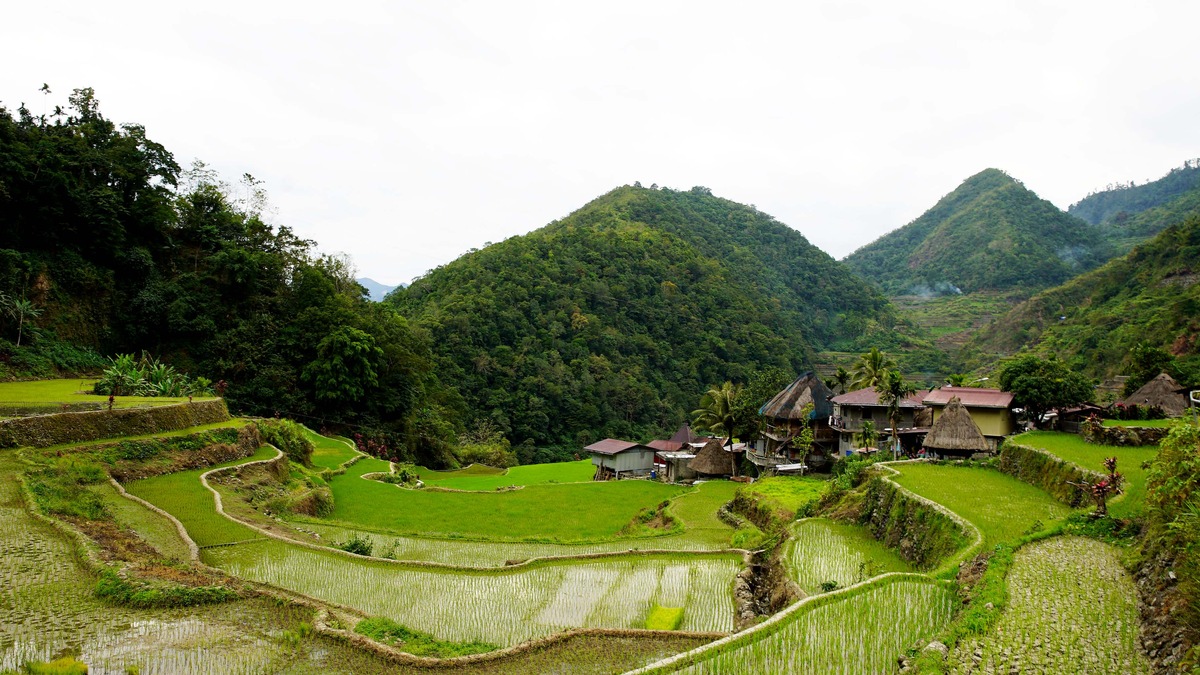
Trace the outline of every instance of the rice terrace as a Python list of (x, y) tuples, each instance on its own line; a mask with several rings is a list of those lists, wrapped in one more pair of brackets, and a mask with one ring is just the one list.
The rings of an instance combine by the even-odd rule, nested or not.
[[(1139, 645), (1137, 592), (1120, 559), (1128, 556), (1129, 536), (1089, 517), (1087, 503), (1057, 496), (1004, 467), (1026, 455), (1084, 474), (1113, 452), (1125, 463), (1154, 460), (1154, 447), (1106, 448), (1057, 431), (1013, 436), (991, 462), (848, 460), (826, 477), (780, 475), (747, 483), (721, 478), (667, 484), (658, 480), (593, 481), (591, 461), (434, 471), (370, 457), (348, 438), (322, 435), (290, 421), (231, 418), (219, 398), (122, 397), (119, 405), (89, 410), (91, 382), (63, 380), (0, 384), (3, 405), (12, 410), (61, 405), (64, 411), (14, 415), (0, 421), (5, 592), (0, 633), (0, 667), (19, 672), (185, 672), (579, 672), (844, 673), (909, 672), (1151, 672)], [(1131, 516), (1145, 508), (1147, 471), (1137, 467), (1110, 511)], [(1185, 422), (1176, 435), (1196, 434)]]

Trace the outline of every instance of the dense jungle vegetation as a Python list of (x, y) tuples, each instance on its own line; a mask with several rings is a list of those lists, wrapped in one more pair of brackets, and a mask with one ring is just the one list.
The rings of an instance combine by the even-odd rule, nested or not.
[(183, 171), (167, 149), (148, 138), (143, 126), (117, 125), (103, 116), (92, 89), (79, 89), (70, 97), (70, 109), (35, 118), (23, 105), (14, 112), (0, 107), (0, 294), (9, 307), (24, 306), (26, 312), (8, 311), (0, 322), (0, 376), (49, 375), (98, 369), (107, 362), (101, 355), (149, 351), (182, 370), (225, 383), (228, 403), (239, 411), (268, 416), (280, 413), (316, 424), (349, 425), (392, 433), (414, 454), (443, 461), (454, 428), (442, 418), (442, 400), (453, 398), (435, 379), (428, 334), (387, 307), (366, 301), (346, 260), (317, 254), (314, 242), (301, 239), (288, 228), (264, 222), (265, 193), (250, 175), (235, 189), (201, 165)]

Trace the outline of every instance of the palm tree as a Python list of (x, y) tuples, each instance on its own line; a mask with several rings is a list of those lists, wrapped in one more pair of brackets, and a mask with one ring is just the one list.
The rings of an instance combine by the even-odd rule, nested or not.
[(34, 305), (33, 302), (25, 298), (16, 299), (5, 296), (0, 298), (0, 301), (7, 306), (7, 311), (13, 319), (17, 319), (18, 323), (18, 337), (16, 345), (20, 346), (23, 334), (23, 328), (26, 318), (35, 318), (41, 315), (42, 310)]
[(879, 435), (872, 421), (867, 420), (863, 422), (862, 427), (856, 438), (860, 448), (868, 448), (875, 447), (878, 441)]
[(846, 388), (849, 384), (851, 379), (851, 375), (843, 366), (838, 366), (837, 370), (833, 378), (838, 385), (839, 393), (843, 394), (846, 392)]
[(873, 346), (869, 352), (862, 354), (853, 367), (853, 377), (851, 386), (855, 389), (868, 388), (866, 387), (877, 388), (883, 382), (887, 372), (897, 367), (895, 361)]
[(893, 453), (898, 444), (898, 428), (901, 417), (901, 404), (904, 399), (916, 393), (916, 387), (904, 379), (902, 375), (896, 370), (888, 370), (885, 375), (882, 382), (874, 386), (879, 396), (879, 402), (886, 406), (888, 418), (891, 424), (892, 436)]
[(737, 476), (737, 468), (736, 457), (732, 450), (734, 430), (741, 422), (737, 411), (736, 400), (741, 391), (741, 385), (735, 385), (728, 381), (719, 386), (711, 386), (701, 399), (699, 408), (691, 413), (696, 427), (725, 435), (729, 440), (730, 453), (732, 468), (732, 475)]

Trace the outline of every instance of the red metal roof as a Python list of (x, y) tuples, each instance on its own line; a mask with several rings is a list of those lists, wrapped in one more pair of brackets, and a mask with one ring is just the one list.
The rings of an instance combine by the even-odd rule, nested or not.
[[(881, 406), (878, 393), (874, 388), (864, 388), (833, 397), (831, 401), (836, 404), (846, 406)], [(925, 392), (919, 391), (912, 396), (905, 398), (901, 403), (901, 408), (915, 408), (923, 406), (923, 399)]]
[(652, 440), (645, 445), (659, 452), (672, 452), (677, 451), (686, 446), (686, 443), (681, 443), (672, 439), (673, 440)]
[(952, 397), (958, 396), (964, 406), (971, 407), (1006, 408), (1011, 406), (1013, 398), (1013, 393), (993, 389), (968, 387), (955, 387), (947, 386), (930, 392), (924, 399), (924, 403), (928, 405), (946, 405)]
[(585, 447), (584, 450), (592, 453), (613, 455), (636, 448), (646, 448), (646, 446), (633, 442), (608, 438)]

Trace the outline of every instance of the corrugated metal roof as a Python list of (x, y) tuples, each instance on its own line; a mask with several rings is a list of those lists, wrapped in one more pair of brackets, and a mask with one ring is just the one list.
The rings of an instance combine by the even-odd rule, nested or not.
[[(836, 396), (830, 400), (834, 403), (845, 406), (884, 406), (879, 401), (879, 393), (873, 388), (864, 388)], [(901, 403), (901, 408), (914, 408), (923, 406), (923, 399), (926, 393), (919, 391), (912, 396), (906, 397)]]
[(677, 451), (686, 445), (673, 440), (661, 440), (657, 439), (649, 442), (645, 445), (655, 450), (661, 452), (672, 452)]
[(964, 407), (1008, 408), (1012, 405), (1013, 393), (988, 388), (954, 387), (947, 386), (930, 392), (924, 397), (923, 402), (927, 405), (946, 405), (952, 397), (958, 397)]
[(613, 455), (636, 448), (650, 449), (645, 446), (634, 442), (608, 438), (585, 447), (584, 450), (591, 453)]

